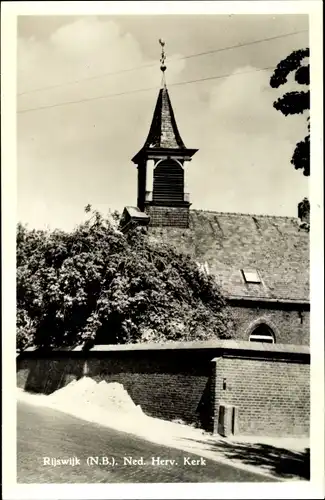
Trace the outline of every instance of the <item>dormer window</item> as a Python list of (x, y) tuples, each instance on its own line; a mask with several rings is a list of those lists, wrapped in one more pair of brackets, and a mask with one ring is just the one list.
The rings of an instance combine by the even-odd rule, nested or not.
[(245, 282), (248, 283), (260, 284), (261, 283), (261, 279), (257, 270), (242, 270), (242, 272)]

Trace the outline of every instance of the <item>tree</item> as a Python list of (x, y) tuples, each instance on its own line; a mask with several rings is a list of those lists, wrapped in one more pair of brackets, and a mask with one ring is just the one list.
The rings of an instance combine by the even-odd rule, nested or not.
[[(310, 71), (309, 64), (304, 63), (309, 56), (309, 48), (294, 51), (287, 57), (278, 64), (270, 80), (270, 84), (272, 88), (277, 88), (287, 83), (287, 77), (293, 72), (295, 72), (295, 81), (302, 86), (307, 87), (310, 82)], [(281, 111), (285, 116), (308, 112), (310, 108), (310, 94), (309, 90), (304, 90), (288, 92), (281, 97), (273, 104), (276, 110)], [(302, 169), (304, 176), (310, 176), (310, 130), (309, 113), (307, 120), (307, 128), (308, 132), (305, 138), (296, 145), (291, 161), (296, 169)]]
[(118, 230), (116, 224), (116, 214), (106, 219), (87, 206), (86, 211), (91, 218), (71, 232), (29, 230), (20, 224), (17, 228), (17, 347), (22, 350), (30, 345), (47, 348), (97, 343), (163, 342), (177, 340), (190, 340), (212, 338), (226, 338), (230, 336), (232, 326), (227, 307), (218, 287), (212, 277), (206, 276), (189, 256), (180, 253), (167, 245), (155, 243), (149, 239), (144, 229), (137, 228), (125, 235)]

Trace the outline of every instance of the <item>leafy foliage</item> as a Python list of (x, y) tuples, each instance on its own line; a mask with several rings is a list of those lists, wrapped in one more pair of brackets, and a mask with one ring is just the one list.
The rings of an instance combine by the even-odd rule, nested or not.
[[(277, 66), (270, 80), (270, 84), (272, 88), (277, 88), (286, 83), (290, 73), (295, 72), (295, 81), (301, 85), (308, 86), (310, 82), (310, 71), (309, 64), (304, 64), (304, 62), (309, 56), (309, 49), (307, 48), (292, 52), (288, 57), (281, 61)], [(296, 114), (302, 114), (310, 109), (310, 94), (309, 90), (287, 92), (274, 103), (274, 107), (286, 116)], [(291, 162), (296, 169), (302, 169), (304, 176), (310, 176), (310, 132), (309, 115), (307, 119), (308, 125), (308, 133), (304, 139), (297, 144), (292, 157)]]
[(116, 227), (117, 213), (110, 219), (105, 219), (97, 212), (92, 212), (88, 205), (85, 210), (91, 218), (71, 232), (30, 230), (18, 223), (17, 230), (17, 348), (23, 349), (31, 345), (48, 348), (85, 344), (89, 346), (94, 342), (115, 344), (133, 342), (205, 339), (211, 337), (228, 338), (232, 326), (225, 302), (213, 278), (204, 274), (190, 257), (177, 252), (171, 247), (151, 241), (144, 229), (138, 228), (124, 236)]
[(308, 134), (303, 140), (298, 142), (295, 148), (292, 159), (291, 163), (297, 167), (295, 168), (302, 168), (305, 176), (310, 176), (310, 135)]
[[(296, 71), (295, 75), (295, 79), (298, 83), (305, 84), (309, 84), (309, 66), (301, 66), (301, 64), (305, 58), (309, 57), (309, 48), (294, 51), (288, 56), (278, 64), (271, 78), (270, 82), (271, 88), (277, 88), (283, 84), (287, 83), (287, 77), (291, 72)], [(301, 68), (305, 68), (302, 71)]]
[(309, 109), (310, 105), (310, 96), (309, 92), (300, 92), (294, 91), (287, 93), (282, 97), (277, 100), (274, 104), (275, 109), (281, 111), (284, 115), (297, 114), (301, 114), (305, 111)]

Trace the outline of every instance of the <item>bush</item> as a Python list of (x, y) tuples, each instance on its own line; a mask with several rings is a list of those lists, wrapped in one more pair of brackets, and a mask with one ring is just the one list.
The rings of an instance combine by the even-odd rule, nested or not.
[(30, 345), (48, 348), (96, 343), (115, 343), (182, 341), (229, 337), (232, 325), (225, 302), (213, 278), (205, 275), (190, 257), (176, 251), (167, 245), (155, 243), (149, 240), (144, 229), (138, 228), (124, 236), (118, 229), (114, 219), (105, 219), (97, 212), (90, 212), (90, 219), (71, 232), (30, 230), (18, 223), (17, 230), (17, 347), (23, 349)]

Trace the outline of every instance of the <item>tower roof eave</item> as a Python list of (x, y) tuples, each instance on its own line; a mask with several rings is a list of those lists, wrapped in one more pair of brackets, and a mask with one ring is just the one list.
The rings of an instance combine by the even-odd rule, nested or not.
[(164, 157), (171, 157), (185, 159), (188, 161), (192, 158), (192, 156), (199, 150), (197, 149), (183, 147), (185, 148), (162, 148), (164, 147), (156, 148), (150, 148), (144, 146), (132, 159), (132, 163), (138, 164), (140, 160), (147, 159), (154, 159)]

